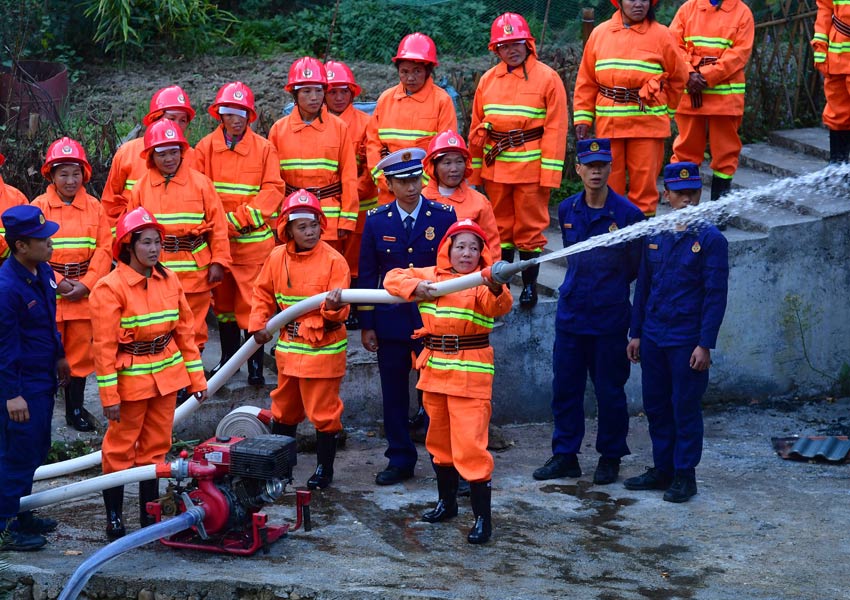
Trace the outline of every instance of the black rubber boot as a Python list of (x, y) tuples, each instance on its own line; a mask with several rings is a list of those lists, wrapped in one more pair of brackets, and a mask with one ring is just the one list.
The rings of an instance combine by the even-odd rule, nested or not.
[(123, 537), (126, 533), (125, 527), (123, 523), (123, 506), (124, 486), (117, 486), (102, 491), (107, 518), (106, 534), (108, 539), (113, 540)]
[(435, 507), (431, 510), (423, 514), (421, 518), (423, 522), (435, 523), (454, 518), (458, 513), (457, 496), (459, 481), (459, 474), (453, 465), (449, 467), (445, 466), (433, 465), (436, 473), (439, 498)]
[[(247, 360), (248, 374), (248, 384), (254, 386), (264, 386), (266, 382), (263, 373), (263, 364), (264, 346), (260, 346), (254, 354)], [(248, 332), (245, 330), (245, 337), (248, 338)]]
[(317, 450), (317, 468), (313, 475), (308, 479), (307, 486), (310, 490), (318, 488), (324, 489), (332, 482), (334, 469), (333, 469), (336, 451), (337, 437), (337, 433), (325, 433), (318, 431), (316, 432)]
[(277, 435), (283, 435), (291, 437), (296, 439), (297, 424), (293, 425), (289, 425), (273, 421), (271, 425), (271, 433)]
[(731, 189), (732, 179), (726, 179), (713, 174), (712, 178), (710, 196), (710, 200), (714, 201), (729, 193)]
[(501, 248), (501, 259), (509, 263), (513, 262), (515, 254), (515, 248)]
[(467, 537), (468, 542), (472, 544), (481, 544), (485, 543), (490, 539), (492, 532), (491, 509), (491, 481), (484, 482), (470, 482), (471, 500), (472, 509), (475, 516), (475, 521), (473, 526), (470, 530)]
[(839, 164), (844, 162), (848, 162), (848, 158), (850, 158), (850, 131), (838, 130), (829, 130), (829, 150), (830, 154), (829, 161), (830, 164)]
[(64, 387), (65, 405), (65, 414), (66, 424), (78, 431), (83, 432), (89, 432), (95, 429), (87, 419), (83, 408), (86, 378), (84, 377), (71, 377), (69, 383)]
[(219, 322), (218, 324), (221, 347), (221, 358), (218, 364), (209, 371), (208, 378), (213, 377), (238, 350), (240, 346), (240, 331), (237, 322)]
[(140, 523), (141, 527), (146, 527), (155, 523), (155, 518), (147, 513), (146, 506), (148, 502), (156, 500), (160, 498), (159, 485), (159, 479), (156, 479), (139, 482), (139, 501)]
[[(537, 280), (539, 273), (540, 265), (535, 265), (522, 271), (523, 289), (521, 293), (519, 303), (521, 308), (532, 308), (536, 305), (538, 300), (537, 289)], [(539, 253), (519, 251), (519, 256), (520, 260), (529, 260), (537, 257)]]

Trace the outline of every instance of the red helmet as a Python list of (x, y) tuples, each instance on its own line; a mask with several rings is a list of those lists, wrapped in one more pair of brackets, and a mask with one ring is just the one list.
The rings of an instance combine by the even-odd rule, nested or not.
[(399, 44), (396, 56), (391, 59), (395, 63), (404, 60), (427, 63), (431, 64), (435, 67), (439, 65), (437, 58), (437, 49), (433, 40), (428, 36), (419, 32), (415, 32), (404, 37)]
[(317, 215), (322, 231), (326, 228), (327, 222), (326, 218), (322, 210), (320, 202), (315, 195), (303, 189), (300, 189), (287, 196), (282, 205), (280, 216), (278, 220), (276, 228), (280, 239), (288, 239), (286, 232), (286, 225), (289, 221), (289, 215), (293, 213), (306, 212)]
[(139, 157), (147, 159), (154, 147), (163, 146), (179, 145), (182, 153), (188, 149), (189, 145), (185, 138), (181, 129), (169, 120), (160, 120), (155, 122), (145, 131), (144, 140), (144, 148)]
[(113, 244), (113, 257), (118, 260), (121, 248), (124, 244), (129, 243), (132, 233), (148, 228), (155, 228), (162, 237), (165, 233), (164, 227), (158, 222), (154, 216), (143, 207), (138, 207), (124, 214), (118, 221), (116, 225), (116, 235)]
[(471, 233), (481, 240), (481, 250), (479, 260), (479, 266), (483, 268), (491, 264), (491, 256), (487, 241), (487, 236), (481, 227), (471, 219), (465, 218), (454, 223), (449, 227), (441, 241), (438, 250), (437, 267), (446, 268), (450, 265), (450, 248), (451, 238), (457, 234), (466, 232)]
[(318, 59), (311, 57), (303, 57), (294, 61), (289, 70), (287, 82), (284, 89), (292, 94), (295, 86), (318, 85), (326, 89), (328, 85), (328, 81), (325, 68)]
[(219, 89), (214, 102), (208, 109), (208, 113), (216, 120), (220, 120), (220, 116), (218, 111), (219, 107), (224, 105), (231, 106), (246, 110), (248, 113), (248, 122), (250, 123), (255, 121), (257, 117), (254, 101), (254, 95), (251, 89), (242, 82), (237, 81), (226, 84)]
[(524, 40), (533, 42), (534, 38), (527, 22), (522, 16), (516, 13), (506, 12), (495, 19), (491, 27), (491, 32), (490, 41), (488, 47), (490, 51), (494, 51), (497, 44), (515, 41)]
[(195, 111), (191, 106), (188, 95), (178, 85), (173, 85), (159, 90), (153, 94), (150, 103), (149, 113), (143, 119), (144, 126), (149, 126), (154, 122), (160, 119), (166, 111), (173, 110), (181, 110), (187, 112), (190, 122), (195, 116)]
[(430, 142), (426, 156), (422, 162), (430, 176), (433, 172), (433, 164), (434, 160), (450, 152), (456, 152), (462, 155), (466, 162), (466, 168), (465, 177), (469, 177), (472, 173), (470, 160), (471, 156), (466, 143), (460, 135), (451, 130), (446, 130), (433, 137)]
[(329, 89), (343, 87), (347, 87), (351, 90), (353, 98), (357, 96), (361, 93), (362, 89), (356, 82), (352, 71), (345, 63), (336, 61), (327, 61), (325, 64), (326, 75)]
[(83, 183), (87, 182), (91, 179), (92, 170), (91, 166), (86, 157), (85, 151), (80, 143), (68, 137), (64, 137), (53, 142), (48, 149), (44, 164), (41, 168), (41, 173), (46, 179), (50, 180), (53, 167), (59, 164), (66, 163), (75, 163), (80, 165), (83, 173)]

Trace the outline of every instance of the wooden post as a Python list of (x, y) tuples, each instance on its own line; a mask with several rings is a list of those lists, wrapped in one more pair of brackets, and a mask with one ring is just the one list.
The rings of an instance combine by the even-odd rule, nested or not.
[(590, 34), (594, 28), (595, 24), (595, 12), (594, 8), (582, 8), (582, 36), (583, 48), (586, 44)]

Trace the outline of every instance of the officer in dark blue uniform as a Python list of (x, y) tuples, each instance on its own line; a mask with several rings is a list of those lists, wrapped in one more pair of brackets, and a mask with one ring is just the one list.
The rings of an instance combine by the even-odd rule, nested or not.
[(56, 325), (56, 284), (52, 269), (47, 263), (52, 254), (51, 236), (58, 230), (59, 224), (46, 220), (40, 208), (30, 205), (22, 205), (7, 209), (1, 216), (11, 255), (0, 268), (0, 397), (3, 403), (0, 409), (0, 533), (0, 550), (35, 550), (47, 543), (42, 534), (56, 529), (56, 521), (37, 517), (28, 511), (19, 514), (20, 498), (31, 494), (34, 472), (45, 460), (50, 447), (52, 413), (57, 386), (66, 384), (70, 373)]
[[(452, 207), (428, 200), (421, 196), (424, 151), (417, 148), (398, 150), (382, 159), (377, 166), (384, 174), (396, 200), (370, 211), (367, 216), (362, 239), (359, 267), (358, 287), (364, 289), (382, 289), (383, 276), (393, 268), (435, 266), (439, 242), (456, 217)], [(388, 445), (385, 455), (389, 462), (386, 469), (377, 474), (376, 485), (390, 485), (412, 478), (418, 454), (410, 435), (408, 424), (410, 372), (412, 367), (412, 357), (423, 349), (420, 341), (410, 339), (414, 330), (423, 326), (416, 303), (358, 306), (362, 343), (366, 350), (377, 353), (382, 388), (384, 427)]]
[[(560, 288), (553, 356), (553, 388), (552, 407), (554, 419), (552, 446), (553, 456), (532, 475), (540, 480), (562, 477), (579, 477), (582, 473), (577, 457), (585, 431), (584, 396), (588, 373), (593, 383), (598, 407), (598, 428), (596, 448), (600, 456), (594, 476), (594, 484), (609, 484), (617, 479), (621, 457), (630, 453), (626, 441), (629, 419), (624, 388), (629, 376), (630, 367), (625, 353), (631, 305), (629, 301), (630, 285), (636, 276), (640, 258), (640, 241), (602, 247), (568, 257), (567, 273)], [(577, 171), (584, 184), (585, 190), (562, 201), (559, 206), (559, 223), (565, 248), (592, 237), (611, 232), (643, 220), (643, 213), (624, 197), (611, 190), (607, 184), (611, 169), (610, 141), (606, 139), (588, 139), (577, 142)]]
[[(625, 487), (634, 490), (666, 490), (663, 499), (672, 502), (684, 502), (697, 493), (695, 469), (701, 458), (703, 434), (701, 401), (708, 384), (711, 355), (726, 308), (728, 280), (728, 242), (718, 229), (710, 224), (701, 223), (682, 226), (644, 239), (642, 260), (636, 287), (628, 353), (629, 359), (642, 365), (643, 404), (652, 441), (654, 466), (642, 475), (625, 480)], [(699, 204), (702, 184), (698, 166), (687, 162), (669, 164), (664, 170), (665, 197), (675, 210)]]

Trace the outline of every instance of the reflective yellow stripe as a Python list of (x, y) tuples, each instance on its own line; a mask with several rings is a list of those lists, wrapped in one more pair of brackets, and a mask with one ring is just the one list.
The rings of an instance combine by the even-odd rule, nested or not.
[(309, 355), (332, 355), (346, 352), (347, 344), (347, 338), (336, 343), (321, 347), (314, 347), (309, 344), (290, 341), (280, 337), (276, 345), (276, 350), (287, 353)]
[(322, 211), (327, 218), (339, 218), (342, 210), (338, 207), (331, 207), (323, 206)]
[(339, 162), (334, 160), (317, 158), (315, 159), (283, 159), (279, 161), (280, 170), (306, 170), (310, 169), (321, 170), (337, 171), (339, 166)]
[[(532, 162), (540, 160), (541, 156), (541, 150), (537, 150), (521, 151), (505, 150), (496, 157), (496, 161), (503, 162)], [(492, 146), (486, 144), (483, 151), (488, 152)]]
[(655, 63), (644, 61), (625, 59), (607, 59), (597, 61), (595, 65), (595, 70), (598, 71), (614, 69), (625, 70), (630, 70), (649, 73), (660, 74), (664, 72), (663, 66)]
[(129, 180), (129, 179), (125, 181), (125, 186), (124, 186), (126, 190), (132, 190), (135, 185), (137, 182), (137, 180)]
[(339, 216), (341, 217), (340, 218), (352, 220), (356, 221), (358, 217), (358, 213), (354, 212), (354, 213), (350, 212), (340, 211)]
[(646, 106), (646, 111), (641, 111), (636, 104), (631, 105), (619, 106), (596, 106), (597, 114), (601, 117), (605, 117), (614, 118), (619, 117), (642, 116), (651, 117), (666, 116), (668, 111), (667, 105), (651, 106)]
[(814, 33), (813, 37), (813, 41), (817, 42), (821, 42), (828, 43), (828, 37), (826, 34), (822, 33)]
[(216, 315), (216, 319), (219, 323), (223, 323), (236, 322), (236, 317), (235, 313), (229, 312)]
[(733, 40), (725, 38), (717, 37), (691, 36), (685, 36), (685, 41), (690, 42), (696, 47), (703, 47), (728, 49), (733, 47)]
[(216, 181), (214, 184), (216, 191), (220, 193), (225, 193), (237, 195), (253, 196), (260, 192), (260, 186), (256, 185), (249, 185), (226, 182), (220, 182)]
[(364, 199), (360, 201), (359, 208), (359, 212), (365, 212), (374, 208), (378, 206), (378, 200), (377, 196), (372, 198)]
[(73, 249), (96, 249), (96, 239), (87, 237), (71, 238), (61, 238), (53, 237), (52, 240), (54, 249), (58, 248)]
[(529, 106), (517, 105), (489, 104), (485, 104), (483, 108), (485, 116), (498, 115), (512, 115), (525, 116), (534, 119), (545, 119), (547, 114), (547, 109)]
[(169, 322), (176, 322), (179, 317), (179, 309), (169, 309), (167, 310), (124, 317), (120, 318), (120, 324), (122, 328), (127, 329)]
[(275, 293), (275, 299), (279, 306), (284, 309), (301, 301), (306, 299), (309, 296), (288, 296), (283, 294)]
[(577, 110), (574, 113), (574, 123), (582, 123), (580, 122), (592, 123), (595, 116), (595, 113), (591, 111)]
[(237, 243), (245, 244), (246, 243), (256, 243), (265, 241), (273, 237), (272, 231), (267, 227), (245, 234), (244, 234), (232, 239)]
[(193, 361), (185, 361), (185, 365), (188, 372), (198, 372), (203, 371), (203, 364), (201, 360), (197, 360)]
[(444, 359), (433, 356), (430, 356), (427, 362), (427, 366), (436, 370), (451, 371), (458, 371), (474, 373), (493, 374), (494, 370), (493, 364), (475, 361), (470, 361), (454, 359)]
[(715, 95), (728, 95), (745, 94), (746, 87), (746, 83), (733, 83), (729, 84), (720, 84), (716, 86), (702, 90), (702, 94)]
[(153, 374), (160, 372), (168, 368), (183, 362), (183, 358), (181, 352), (177, 351), (170, 357), (150, 363), (137, 363), (130, 366), (128, 368), (119, 370), (117, 375), (131, 376), (135, 376)]
[(562, 171), (564, 167), (564, 160), (541, 158), (541, 168), (547, 170)]
[(104, 388), (114, 386), (116, 386), (118, 382), (118, 377), (117, 373), (114, 373), (106, 375), (97, 375), (96, 377), (98, 388)]
[(418, 139), (423, 137), (434, 136), (439, 132), (434, 131), (398, 129), (378, 129), (378, 136), (380, 140), (398, 140), (409, 141)]
[(209, 266), (200, 267), (193, 261), (161, 261), (161, 264), (165, 266), (169, 269), (175, 272), (190, 272), (207, 270)]
[(154, 215), (157, 220), (162, 224), (175, 224), (198, 225), (202, 223), (204, 219), (204, 213), (169, 213), (163, 214), (159, 213)]
[(431, 302), (420, 302), (419, 307), (420, 313), (430, 315), (438, 319), (455, 319), (472, 322), (476, 324), (487, 328), (492, 329), (494, 321), (492, 317), (478, 313), (473, 310), (447, 306), (438, 306)]

